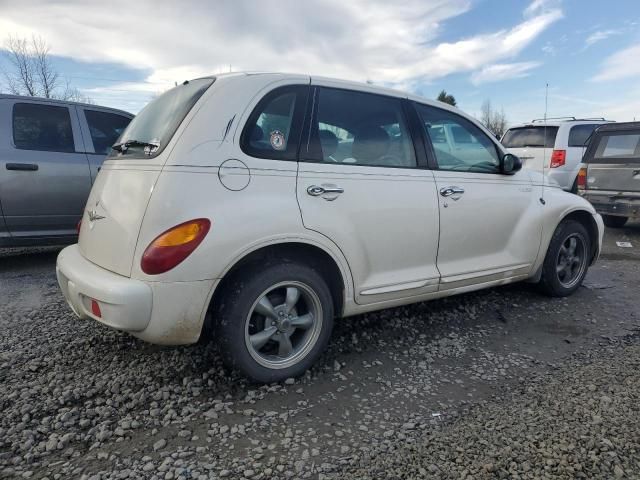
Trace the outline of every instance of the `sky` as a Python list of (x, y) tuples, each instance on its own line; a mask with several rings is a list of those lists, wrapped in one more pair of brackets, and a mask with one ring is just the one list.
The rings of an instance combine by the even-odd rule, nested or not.
[[(40, 36), (50, 45), (53, 64), (67, 81), (95, 103), (136, 113), (155, 95), (186, 79), (230, 71), (277, 71), (313, 74), (379, 84), (433, 98), (443, 89), (454, 95), (461, 109), (478, 117), (482, 103), (488, 99), (496, 109), (503, 108), (510, 125), (545, 116), (545, 90), (548, 83), (548, 116), (604, 117), (619, 121), (640, 119), (640, 7), (638, 0), (397, 0), (272, 0), (266, 3), (253, 0), (186, 0), (182, 1), (144, 0), (81, 1), (77, 0), (0, 0), (0, 47), (9, 35), (20, 37)], [(0, 70), (7, 68), (6, 55), (0, 54)], [(0, 92), (4, 90), (0, 74)]]

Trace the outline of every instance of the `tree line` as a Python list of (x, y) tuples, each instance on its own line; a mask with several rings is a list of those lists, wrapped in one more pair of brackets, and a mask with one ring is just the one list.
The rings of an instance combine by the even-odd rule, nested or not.
[(8, 92), (12, 94), (92, 103), (90, 98), (82, 94), (78, 89), (71, 86), (70, 82), (61, 75), (53, 64), (50, 53), (51, 48), (43, 38), (34, 35), (30, 39), (17, 37), (10, 35), (5, 42), (3, 53), (6, 59), (6, 68), (3, 68), (1, 73), (4, 80), (4, 86)]
[[(498, 138), (501, 138), (507, 128), (508, 121), (503, 108), (499, 110), (494, 107), (489, 99), (486, 99), (481, 106), (479, 121), (491, 132)], [(457, 104), (455, 97), (444, 90), (442, 90), (436, 98), (439, 101), (454, 106), (458, 105)]]

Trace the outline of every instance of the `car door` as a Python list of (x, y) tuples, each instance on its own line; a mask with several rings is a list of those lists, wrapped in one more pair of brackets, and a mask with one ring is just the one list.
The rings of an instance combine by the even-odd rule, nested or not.
[(330, 81), (311, 80), (314, 87), (310, 125), (302, 141), (298, 171), (297, 196), (305, 227), (325, 235), (341, 249), (349, 263), (355, 287), (355, 302), (364, 304), (409, 297), (438, 290), (439, 274), (436, 265), (438, 234), (438, 212), (435, 183), (432, 172), (424, 168), (427, 160), (417, 155), (406, 117), (406, 101), (401, 98), (339, 88)]
[(111, 147), (121, 135), (131, 121), (132, 117), (106, 110), (81, 106), (77, 107), (82, 134), (84, 140), (85, 150), (89, 163), (91, 174), (91, 182), (95, 181), (96, 176), (105, 158), (111, 151)]
[[(440, 215), (440, 233), (437, 266), (441, 274), (441, 290), (460, 287), (528, 275), (536, 258), (540, 244), (542, 226), (538, 212), (542, 206), (535, 194), (527, 171), (520, 171), (512, 175), (501, 174), (501, 152), (490, 136), (470, 120), (452, 111), (428, 105), (414, 103), (426, 142), (438, 191)], [(445, 125), (456, 137), (456, 149), (448, 151), (439, 148), (437, 143), (431, 142), (429, 129), (431, 125)]]
[(34, 102), (27, 100), (15, 100), (7, 113), (12, 134), (7, 150), (0, 158), (0, 194), (6, 225), (12, 237), (44, 237), (73, 236), (76, 232), (76, 226), (81, 216), (91, 186), (88, 162), (84, 153), (75, 108), (66, 104)]

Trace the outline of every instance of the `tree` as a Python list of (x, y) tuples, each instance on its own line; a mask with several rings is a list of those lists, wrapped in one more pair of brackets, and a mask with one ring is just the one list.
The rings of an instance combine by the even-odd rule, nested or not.
[(9, 36), (5, 43), (6, 54), (10, 70), (2, 72), (9, 92), (16, 95), (37, 96), (48, 98), (79, 101), (91, 103), (91, 99), (81, 94), (77, 88), (72, 88), (67, 80), (63, 83), (59, 73), (52, 64), (50, 53), (50, 47), (43, 38), (35, 35), (30, 39)]
[(490, 100), (488, 99), (483, 102), (481, 109), (480, 122), (497, 137), (500, 139), (506, 130), (507, 124), (507, 119), (503, 108), (499, 111), (493, 108)]
[(457, 103), (454, 96), (449, 94), (443, 89), (439, 94), (436, 99), (441, 102), (446, 103), (450, 105), (455, 106), (457, 105)]

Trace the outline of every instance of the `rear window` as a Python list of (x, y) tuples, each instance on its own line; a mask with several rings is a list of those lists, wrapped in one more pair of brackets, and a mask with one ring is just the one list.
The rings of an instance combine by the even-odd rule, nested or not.
[(502, 143), (506, 148), (520, 148), (527, 147), (554, 148), (558, 127), (548, 126), (533, 126), (531, 127), (526, 127), (512, 128), (505, 133)]
[(624, 158), (635, 159), (640, 158), (640, 133), (630, 133), (614, 133), (602, 135), (594, 156), (598, 159), (617, 158)]
[[(120, 152), (113, 150), (110, 157), (119, 157), (123, 155), (149, 157), (157, 156), (166, 146), (188, 113), (202, 95), (213, 83), (215, 79), (209, 78), (204, 78), (186, 82), (169, 90), (145, 106), (141, 111), (131, 122), (122, 134), (118, 142), (120, 145), (132, 141), (132, 145)], [(153, 145), (152, 147), (134, 144), (133, 142)]]
[(601, 125), (597, 124), (586, 124), (582, 125), (578, 125), (571, 127), (569, 132), (568, 145), (570, 147), (584, 147), (595, 129)]
[(15, 146), (19, 149), (61, 152), (74, 152), (75, 150), (70, 114), (68, 107), (46, 105), (31, 103), (16, 103), (13, 108), (13, 137)]

